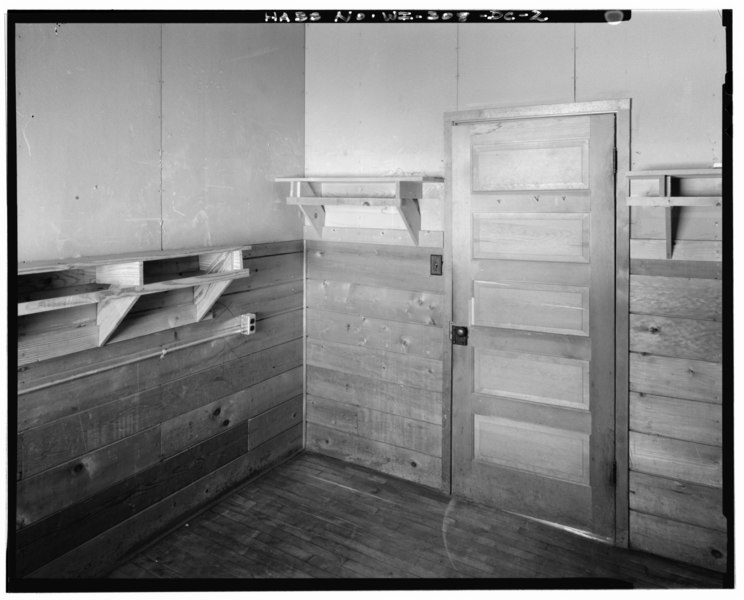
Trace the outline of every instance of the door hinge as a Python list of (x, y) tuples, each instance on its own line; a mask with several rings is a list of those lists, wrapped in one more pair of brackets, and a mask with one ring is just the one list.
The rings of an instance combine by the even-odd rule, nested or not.
[(613, 173), (616, 174), (617, 172), (617, 161), (618, 163), (617, 156), (617, 148), (613, 148)]
[(617, 483), (617, 462), (613, 460), (612, 467), (610, 477), (610, 482), (613, 487), (616, 487)]

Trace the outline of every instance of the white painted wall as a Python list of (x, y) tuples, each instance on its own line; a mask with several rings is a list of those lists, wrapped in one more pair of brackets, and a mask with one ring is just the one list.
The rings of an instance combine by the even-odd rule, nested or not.
[[(623, 98), (632, 98), (632, 168), (707, 166), (721, 159), (721, 90), (725, 68), (725, 35), (718, 12), (673, 12), (633, 11), (631, 21), (619, 24), (512, 24), (496, 23), (377, 25), (307, 25), (306, 60), (307, 95), (306, 108), (306, 174), (311, 175), (388, 175), (398, 173), (444, 174), (443, 112), (456, 110)], [(422, 229), (441, 229), (441, 202), (422, 202)]]
[(18, 255), (19, 261), (157, 249), (160, 245), (160, 160), (159, 25), (101, 24), (18, 24), (16, 31), (16, 79)]
[(196, 245), (246, 244), (297, 239), (302, 237), (301, 222), (297, 209), (286, 205), (286, 191), (274, 184), (274, 177), (302, 173), (304, 146), (304, 27), (299, 25), (227, 24), (165, 24), (163, 31), (163, 243), (166, 250)]
[(284, 205), (285, 192), (273, 184), (274, 177), (301, 172), (304, 160), (304, 25), (229, 24), (163, 25), (155, 24), (40, 24), (17, 26), (16, 49), (18, 156), (18, 260), (23, 261), (237, 243), (245, 244), (301, 238), (301, 221), (295, 208)]

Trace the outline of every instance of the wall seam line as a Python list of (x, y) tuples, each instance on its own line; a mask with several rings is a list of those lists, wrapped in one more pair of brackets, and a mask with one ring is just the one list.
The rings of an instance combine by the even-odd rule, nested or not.
[(577, 87), (577, 59), (576, 36), (576, 25), (574, 22), (573, 29), (573, 102), (576, 103), (577, 101), (577, 93), (576, 95)]
[(161, 22), (160, 27), (160, 75), (159, 79), (160, 91), (160, 249), (164, 251), (164, 221), (163, 198), (163, 159), (164, 147), (163, 143), (164, 115), (163, 108), (164, 104), (163, 99), (163, 66), (164, 62), (163, 57), (163, 25)]

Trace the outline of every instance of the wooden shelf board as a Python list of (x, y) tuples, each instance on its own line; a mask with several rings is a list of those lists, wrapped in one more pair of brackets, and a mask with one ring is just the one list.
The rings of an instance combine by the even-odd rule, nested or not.
[(76, 258), (48, 261), (34, 261), (18, 263), (18, 275), (26, 275), (96, 267), (124, 263), (156, 261), (176, 258), (234, 251), (244, 251), (253, 249), (251, 245), (234, 245), (232, 246), (207, 247), (133, 253), (110, 255), (101, 255), (96, 257)]
[(144, 295), (228, 281), (248, 277), (250, 269), (243, 269), (235, 271), (218, 272), (147, 284), (140, 286), (116, 288), (80, 294), (19, 303), (18, 308), (18, 315), (21, 316), (62, 309), (89, 304), (95, 304), (103, 301), (129, 297), (138, 297)]
[(712, 207), (721, 205), (722, 197), (720, 196), (656, 196), (629, 196), (627, 199), (627, 206), (647, 206), (670, 207)]
[(321, 176), (315, 177), (310, 177), (299, 176), (295, 177), (279, 177), (275, 178), (275, 182), (293, 182), (316, 183), (384, 183), (410, 182), (429, 183), (440, 183), (444, 181), (444, 178), (440, 176), (377, 176), (359, 177), (355, 176), (345, 177), (340, 176), (326, 177)]
[(656, 178), (666, 176), (681, 178), (722, 177), (722, 169), (706, 168), (702, 169), (680, 169), (658, 170), (636, 171), (630, 171), (625, 174), (629, 178)]
[(401, 198), (379, 197), (298, 197), (291, 196), (287, 198), (287, 204), (292, 205), (317, 206), (386, 206), (398, 207), (401, 206)]

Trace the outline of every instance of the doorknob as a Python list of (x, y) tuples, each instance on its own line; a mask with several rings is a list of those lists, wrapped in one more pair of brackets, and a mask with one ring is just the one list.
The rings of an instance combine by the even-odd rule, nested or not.
[(460, 345), (467, 346), (468, 342), (468, 328), (463, 326), (453, 325), (451, 331), (451, 335), (452, 343), (456, 345)]

